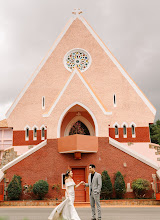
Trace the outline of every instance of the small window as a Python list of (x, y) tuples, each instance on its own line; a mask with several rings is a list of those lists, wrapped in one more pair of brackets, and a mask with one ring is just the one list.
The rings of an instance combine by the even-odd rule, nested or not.
[(45, 129), (46, 128), (42, 127), (41, 134), (41, 139), (44, 140), (45, 138)]
[(114, 107), (116, 107), (116, 95), (114, 93), (113, 99)]
[(127, 127), (124, 123), (123, 128), (123, 138), (127, 138)]
[(131, 126), (132, 130), (132, 135), (135, 135), (135, 126), (133, 125)]
[(43, 95), (42, 100), (42, 109), (45, 109), (45, 97)]
[(33, 133), (33, 139), (36, 140), (37, 140), (37, 128), (35, 126)]
[(25, 135), (25, 139), (26, 141), (29, 140), (29, 128), (26, 128)]
[(123, 135), (126, 135), (127, 133), (126, 125), (123, 125)]
[(118, 133), (118, 127), (119, 126), (115, 125), (115, 136), (116, 138), (119, 134)]

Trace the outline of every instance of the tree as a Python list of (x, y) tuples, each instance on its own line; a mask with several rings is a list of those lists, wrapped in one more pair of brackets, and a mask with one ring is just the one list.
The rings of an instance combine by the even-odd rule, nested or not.
[(38, 197), (40, 200), (44, 198), (44, 197), (48, 192), (49, 188), (49, 184), (46, 182), (48, 181), (40, 180), (36, 182), (33, 186), (33, 193), (38, 196)]
[(147, 191), (150, 190), (151, 186), (150, 187), (150, 182), (148, 180), (139, 178), (140, 179), (137, 179), (132, 182), (132, 187), (133, 191), (135, 194), (136, 198), (144, 198)]
[(126, 191), (125, 183), (123, 175), (118, 171), (115, 175), (115, 180), (114, 187), (116, 195), (116, 198), (122, 198)]
[(149, 128), (150, 126), (150, 132), (151, 142), (156, 144), (160, 144), (160, 120), (157, 120), (154, 124), (150, 124)]
[(22, 192), (21, 179), (21, 177), (16, 175), (14, 175), (11, 181), (8, 186), (7, 190), (8, 194), (8, 196), (10, 199), (11, 200), (17, 200), (19, 199)]
[(102, 199), (110, 199), (113, 192), (112, 181), (111, 183), (110, 176), (109, 177), (108, 173), (105, 169), (102, 173), (102, 186), (101, 195)]

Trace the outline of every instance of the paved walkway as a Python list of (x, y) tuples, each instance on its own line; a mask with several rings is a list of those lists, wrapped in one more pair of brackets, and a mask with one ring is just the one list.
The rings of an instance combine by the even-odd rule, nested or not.
[[(160, 218), (160, 207), (103, 207), (102, 210), (102, 220), (159, 220)], [(53, 209), (51, 208), (44, 207), (38, 208), (33, 207), (27, 208), (29, 207), (13, 208), (6, 208), (2, 207), (4, 208), (0, 208), (0, 220), (46, 220), (50, 213)], [(90, 208), (84, 208), (80, 207), (82, 208), (76, 208), (77, 211), (81, 219), (82, 220), (90, 220), (91, 212)]]

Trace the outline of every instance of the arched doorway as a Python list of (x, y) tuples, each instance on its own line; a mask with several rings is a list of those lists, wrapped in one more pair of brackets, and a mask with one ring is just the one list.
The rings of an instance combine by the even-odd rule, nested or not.
[[(75, 102), (73, 103), (65, 109), (63, 113), (61, 115), (58, 122), (57, 131), (57, 138), (59, 138), (65, 136), (64, 132), (69, 122), (69, 120), (66, 124), (65, 119), (66, 117), (69, 112), (71, 112), (72, 108), (75, 107), (80, 107), (84, 110), (83, 111), (87, 113), (91, 119), (92, 124), (92, 128), (94, 132), (94, 134), (91, 134), (91, 132), (90, 132), (91, 136), (97, 136), (98, 138), (98, 124), (96, 119), (93, 113), (88, 107), (83, 104), (79, 102)], [(71, 121), (75, 116), (79, 116), (77, 115), (75, 115), (71, 117), (70, 118)], [(75, 108), (74, 111), (75, 112), (78, 114), (79, 111), (75, 111)], [(86, 121), (85, 123), (81, 120), (86, 126)], [(83, 116), (82, 114), (81, 116)], [(88, 128), (88, 125), (87, 126)]]
[(89, 112), (83, 107), (77, 104), (76, 104), (70, 108), (65, 114), (61, 123), (60, 132), (60, 137), (68, 136), (70, 135), (79, 134), (86, 135), (95, 136), (95, 124), (93, 119)]

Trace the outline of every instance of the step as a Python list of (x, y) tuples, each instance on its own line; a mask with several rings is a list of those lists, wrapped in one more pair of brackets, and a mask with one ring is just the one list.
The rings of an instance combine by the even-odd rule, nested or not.
[[(101, 200), (101, 206), (105, 207), (112, 206), (158, 206), (160, 205), (160, 201), (158, 201), (155, 199), (122, 199), (118, 200), (115, 199), (111, 200)], [(60, 205), (61, 200), (24, 200), (22, 201), (0, 201), (0, 206), (57, 206), (59, 203)], [(75, 202), (74, 206), (75, 205), (77, 207), (90, 207), (90, 203), (88, 202)]]

